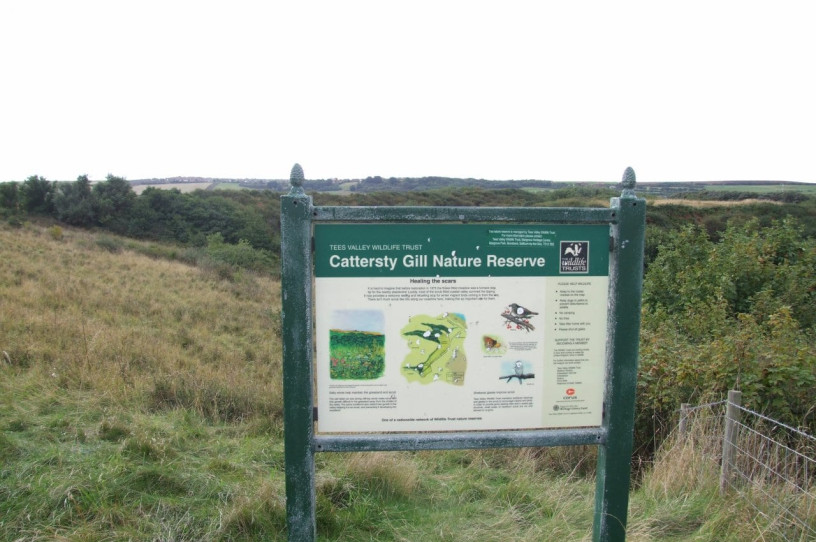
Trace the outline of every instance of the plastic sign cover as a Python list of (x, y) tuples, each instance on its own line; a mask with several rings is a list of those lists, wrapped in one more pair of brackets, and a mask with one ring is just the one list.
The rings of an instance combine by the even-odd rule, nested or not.
[(600, 426), (606, 371), (609, 225), (384, 224), (320, 224), (314, 226), (315, 323), (318, 433), (421, 432), (563, 428)]

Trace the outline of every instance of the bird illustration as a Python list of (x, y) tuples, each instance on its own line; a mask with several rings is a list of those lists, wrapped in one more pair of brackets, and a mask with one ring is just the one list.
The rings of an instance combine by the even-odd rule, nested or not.
[(515, 303), (509, 305), (512, 314), (517, 317), (524, 318), (528, 318), (535, 315), (539, 314)]
[(500, 380), (505, 380), (508, 384), (512, 379), (517, 378), (519, 381), (519, 385), (523, 384), (523, 381), (529, 379), (534, 379), (535, 377), (534, 373), (524, 373), (524, 366), (523, 361), (519, 360), (514, 363), (514, 370), (513, 374), (509, 374), (504, 376), (499, 377)]
[(451, 333), (452, 329), (446, 326), (430, 323), (424, 323), (423, 321), (423, 325), (428, 326), (432, 330), (434, 335), (438, 337), (438, 334), (444, 333), (447, 334)]
[(415, 336), (419, 337), (438, 343), (440, 342), (437, 334), (432, 333), (431, 330), (413, 330), (408, 332), (403, 333), (403, 335), (408, 336)]

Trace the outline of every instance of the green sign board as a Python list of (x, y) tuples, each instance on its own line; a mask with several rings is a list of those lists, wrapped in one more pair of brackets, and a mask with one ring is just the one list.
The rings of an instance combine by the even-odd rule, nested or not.
[(315, 224), (314, 251), (318, 433), (505, 430), (601, 426), (604, 394), (610, 230), (608, 225), (484, 224)]
[(533, 446), (599, 445), (593, 540), (615, 542), (625, 540), (636, 384), (646, 202), (634, 196), (635, 176), (631, 168), (625, 171), (621, 198), (613, 198), (608, 208), (349, 207), (315, 206), (303, 189), (304, 173), (298, 164), (292, 169), (290, 193), (281, 198), (282, 317), (284, 417), (288, 540), (316, 540), (315, 453)]

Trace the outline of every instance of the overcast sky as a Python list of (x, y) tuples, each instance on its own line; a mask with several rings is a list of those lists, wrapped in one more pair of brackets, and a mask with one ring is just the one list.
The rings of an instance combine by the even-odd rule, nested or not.
[(56, 181), (87, 174), (95, 181), (111, 173), (131, 179), (179, 176), (243, 178), (287, 178), (293, 163), (301, 163), (307, 178), (417, 177), (433, 176), (570, 181), (619, 181), (626, 166), (633, 166), (640, 181), (755, 180), (816, 181), (816, 4), (809, 1), (558, 1), (333, 1), (329, 2), (0, 0), (0, 181), (23, 180), (34, 173)]

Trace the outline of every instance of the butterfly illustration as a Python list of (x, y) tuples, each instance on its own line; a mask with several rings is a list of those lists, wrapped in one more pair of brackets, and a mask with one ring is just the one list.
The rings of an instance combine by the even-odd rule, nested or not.
[(499, 341), (493, 338), (488, 336), (484, 336), (483, 339), (484, 347), (488, 350), (501, 347), (501, 345)]

